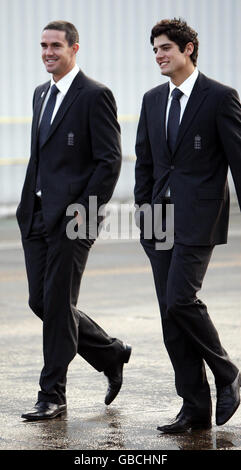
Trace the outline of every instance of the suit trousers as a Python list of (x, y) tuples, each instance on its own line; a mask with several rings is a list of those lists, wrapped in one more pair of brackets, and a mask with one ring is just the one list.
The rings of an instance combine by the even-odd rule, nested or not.
[(41, 209), (34, 212), (30, 236), (23, 240), (23, 244), (29, 289), (29, 304), (34, 313), (43, 321), (43, 345), (44, 365), (40, 378), (40, 390), (38, 394), (38, 400), (62, 404), (66, 402), (66, 377), (68, 365), (73, 358), (78, 353), (99, 372), (104, 370), (117, 361), (123, 349), (122, 341), (111, 337), (94, 321), (76, 307), (79, 294), (80, 284), (88, 256), (93, 240), (82, 239), (71, 240), (67, 238), (64, 230), (57, 232), (51, 237), (46, 232)]
[(203, 280), (213, 251), (213, 246), (186, 246), (174, 243), (173, 249), (167, 250), (155, 250), (155, 240), (141, 240), (142, 245), (151, 262), (157, 296), (160, 308), (164, 342), (172, 363), (175, 374), (175, 383), (178, 395), (183, 398), (183, 405), (185, 412), (202, 416), (211, 414), (210, 388), (207, 380), (204, 361), (206, 362), (214, 375), (216, 384), (224, 386), (233, 382), (239, 370), (231, 361), (227, 353), (222, 346), (217, 332), (208, 313), (206, 305), (197, 297), (197, 292), (201, 289)]

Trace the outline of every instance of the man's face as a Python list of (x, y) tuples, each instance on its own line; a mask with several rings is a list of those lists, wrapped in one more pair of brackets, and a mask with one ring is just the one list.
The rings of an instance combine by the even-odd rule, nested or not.
[(46, 68), (47, 72), (52, 74), (55, 81), (59, 80), (71, 70), (75, 66), (76, 53), (79, 47), (77, 43), (70, 47), (65, 36), (65, 31), (51, 30), (44, 30), (42, 34), (41, 42), (42, 52), (42, 59)]
[(178, 45), (174, 42), (169, 39), (166, 35), (162, 34), (154, 39), (153, 50), (155, 54), (156, 61), (159, 66), (161, 70), (162, 75), (168, 76), (173, 79), (179, 75), (183, 75), (190, 66), (190, 55), (193, 51), (193, 47), (192, 43), (188, 43), (184, 51), (185, 52), (181, 52)]

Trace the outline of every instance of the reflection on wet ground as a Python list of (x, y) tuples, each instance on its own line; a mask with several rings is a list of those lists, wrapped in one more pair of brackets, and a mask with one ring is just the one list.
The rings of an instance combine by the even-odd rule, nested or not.
[(142, 429), (138, 427), (138, 422), (132, 423), (132, 427), (128, 426), (128, 422), (118, 409), (110, 409), (106, 408), (102, 414), (89, 416), (84, 419), (73, 418), (69, 422), (67, 413), (64, 415), (54, 420), (33, 422), (23, 421), (25, 428), (24, 435), (27, 427), (31, 437), (31, 442), (35, 449), (47, 449), (66, 450), (77, 449), (88, 450), (92, 449), (99, 450), (122, 450), (145, 448), (145, 438), (153, 441), (153, 449), (178, 450), (228, 450), (241, 448), (241, 439), (236, 432), (231, 432), (223, 430), (217, 430), (217, 426), (209, 430), (201, 431), (189, 431), (182, 434), (170, 435), (157, 432), (153, 429)]
[(126, 448), (124, 434), (121, 427), (120, 411), (114, 409), (110, 409), (106, 408), (103, 414), (91, 416), (90, 418), (80, 419), (76, 419), (69, 421), (67, 412), (63, 415), (53, 420), (39, 421), (25, 421), (21, 422), (26, 426), (30, 432), (32, 441), (36, 449), (54, 449), (59, 450), (79, 448), (84, 449), (124, 449)]
[[(187, 432), (180, 435), (176, 435), (168, 438), (173, 444), (173, 449), (184, 450), (231, 450), (232, 448), (236, 448), (239, 443), (240, 446), (240, 439), (237, 443), (237, 435), (234, 433), (222, 431), (208, 430), (203, 431), (197, 431)], [(168, 436), (161, 435), (160, 437), (165, 439)]]
[(115, 448), (116, 449), (125, 449), (125, 440), (124, 431), (122, 431), (121, 421), (120, 416), (120, 412), (114, 409), (110, 409), (106, 408), (104, 416), (101, 418), (104, 419), (107, 425), (106, 434), (103, 435), (103, 440), (99, 440), (96, 445), (95, 449), (106, 449), (106, 450)]

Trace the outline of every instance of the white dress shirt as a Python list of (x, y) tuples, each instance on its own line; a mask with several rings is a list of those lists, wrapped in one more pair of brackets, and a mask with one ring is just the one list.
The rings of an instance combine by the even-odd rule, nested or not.
[[(176, 87), (170, 80), (169, 85), (169, 93), (166, 112), (166, 136), (167, 134), (167, 127), (169, 112), (171, 104), (172, 98), (171, 94), (174, 88), (177, 88), (181, 91), (183, 92), (183, 94), (180, 99), (180, 118), (179, 125), (180, 123), (182, 118), (188, 101), (195, 83), (199, 73), (197, 68), (195, 68), (191, 75), (183, 82), (180, 86)], [(170, 195), (170, 188), (168, 188), (166, 194), (167, 197), (171, 196)]]
[(195, 68), (193, 72), (180, 86), (176, 87), (170, 80), (169, 85), (169, 95), (167, 104), (166, 115), (166, 128), (167, 130), (167, 125), (169, 113), (169, 111), (171, 104), (172, 98), (171, 94), (174, 89), (177, 88), (181, 91), (183, 92), (183, 94), (180, 99), (180, 108), (181, 106), (180, 115), (180, 123), (183, 116), (184, 111), (193, 88), (199, 73), (197, 68)]
[(52, 116), (51, 120), (51, 124), (52, 122), (64, 98), (64, 97), (68, 91), (75, 77), (78, 73), (79, 72), (79, 68), (77, 64), (75, 64), (75, 65), (69, 73), (68, 73), (56, 83), (54, 81), (52, 76), (51, 81), (50, 87), (44, 101), (44, 103), (42, 107), (40, 116), (39, 123), (40, 124), (46, 104), (50, 95), (50, 90), (52, 85), (55, 84), (59, 91), (56, 98), (56, 102)]

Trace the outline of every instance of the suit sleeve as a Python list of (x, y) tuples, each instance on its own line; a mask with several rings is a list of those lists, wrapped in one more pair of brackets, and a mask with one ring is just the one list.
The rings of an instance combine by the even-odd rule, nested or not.
[(231, 90), (226, 95), (219, 108), (217, 119), (217, 124), (221, 141), (223, 146), (228, 163), (230, 168), (236, 191), (240, 208), (241, 210), (241, 106), (238, 94), (235, 90)]
[(99, 90), (93, 98), (90, 106), (89, 121), (92, 151), (93, 159), (95, 163), (95, 169), (81, 197), (80, 202), (88, 209), (89, 196), (97, 196), (97, 205), (99, 206), (108, 202), (112, 195), (119, 176), (121, 165), (121, 154), (120, 131), (120, 127), (117, 120), (117, 110), (115, 101), (112, 93), (107, 87)]
[(135, 203), (139, 206), (146, 203), (151, 203), (152, 196), (153, 182), (153, 163), (150, 143), (148, 133), (147, 125), (146, 121), (145, 102), (145, 96), (142, 103), (141, 112), (137, 131), (136, 146), (136, 154), (135, 177), (135, 187), (134, 191), (135, 199)]

